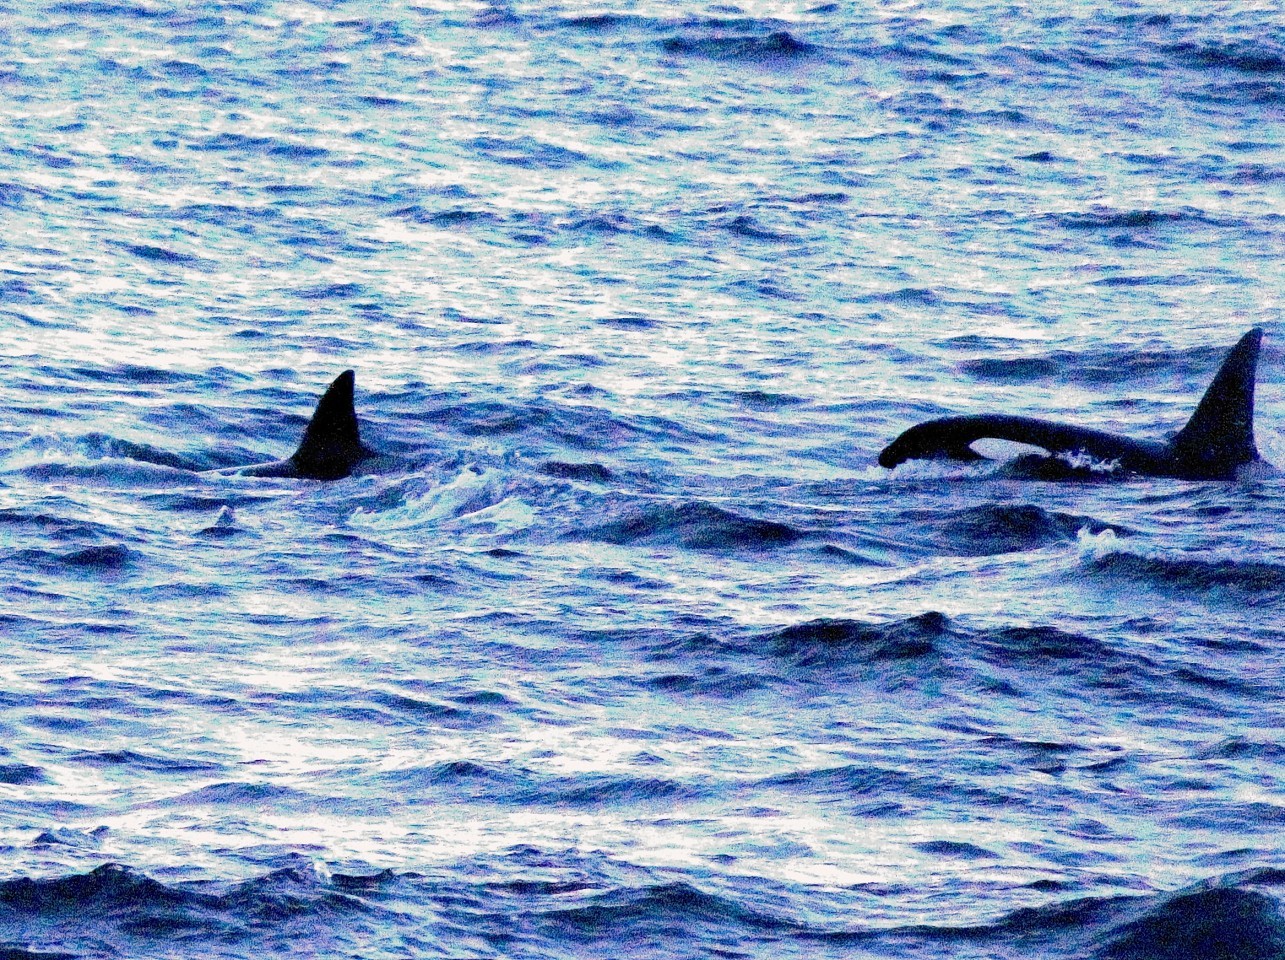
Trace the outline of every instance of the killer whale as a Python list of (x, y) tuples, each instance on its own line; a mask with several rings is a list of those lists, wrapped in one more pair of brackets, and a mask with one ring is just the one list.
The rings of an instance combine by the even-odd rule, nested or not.
[(378, 452), (362, 444), (354, 403), (355, 371), (347, 370), (336, 377), (319, 400), (296, 451), (289, 458), (222, 471), (246, 476), (336, 480), (349, 476), (362, 461), (381, 456)]
[(903, 432), (879, 454), (878, 464), (889, 469), (911, 459), (949, 459), (967, 461), (986, 459), (970, 447), (977, 440), (992, 438), (1041, 447), (1054, 456), (1072, 457), (1083, 455), (1096, 462), (1115, 463), (1124, 473), (1195, 480), (1234, 480), (1240, 467), (1263, 461), (1254, 441), (1253, 412), (1256, 369), (1263, 332), (1260, 327), (1248, 331), (1229, 352), (1187, 424), (1167, 441), (1134, 439), (1094, 429), (1014, 415), (990, 414), (949, 417), (923, 422)]

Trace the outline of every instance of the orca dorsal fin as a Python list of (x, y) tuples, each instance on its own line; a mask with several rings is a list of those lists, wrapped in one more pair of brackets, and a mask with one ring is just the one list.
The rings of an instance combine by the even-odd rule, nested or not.
[(1254, 328), (1245, 334), (1228, 354), (1189, 421), (1170, 443), (1174, 459), (1194, 477), (1205, 479), (1234, 477), (1237, 466), (1260, 459), (1254, 439), (1253, 415), (1256, 369), (1263, 332), (1261, 328)]
[(349, 476), (354, 465), (370, 453), (361, 444), (354, 404), (354, 371), (348, 370), (338, 376), (319, 400), (313, 415), (305, 430), (299, 447), (290, 459), (298, 476), (314, 479), (331, 480)]

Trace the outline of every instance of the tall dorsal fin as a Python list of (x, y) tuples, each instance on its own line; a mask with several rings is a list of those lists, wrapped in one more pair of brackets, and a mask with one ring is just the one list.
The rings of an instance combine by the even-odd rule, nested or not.
[(1253, 414), (1256, 368), (1263, 332), (1261, 328), (1254, 328), (1245, 334), (1228, 354), (1189, 421), (1170, 443), (1174, 459), (1196, 476), (1203, 478), (1234, 476), (1237, 466), (1260, 459), (1254, 440)]
[(354, 372), (348, 369), (336, 378), (319, 401), (312, 417), (305, 430), (300, 446), (290, 459), (299, 476), (324, 480), (339, 479), (350, 474), (354, 465), (369, 453), (360, 442), (358, 423), (354, 406)]

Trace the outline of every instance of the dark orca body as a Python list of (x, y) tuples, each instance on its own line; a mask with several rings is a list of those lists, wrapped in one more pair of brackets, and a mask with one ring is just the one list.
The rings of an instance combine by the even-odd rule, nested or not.
[(350, 476), (357, 464), (380, 455), (361, 443), (354, 405), (354, 371), (348, 370), (338, 376), (320, 399), (312, 417), (305, 430), (299, 447), (291, 457), (282, 460), (239, 468), (229, 472), (251, 476), (335, 480)]
[(890, 469), (910, 459), (985, 460), (970, 447), (974, 441), (990, 438), (1042, 447), (1054, 456), (1086, 456), (1095, 462), (1117, 462), (1120, 469), (1128, 473), (1195, 480), (1234, 480), (1240, 467), (1262, 461), (1254, 442), (1253, 413), (1255, 374), (1263, 330), (1256, 328), (1246, 333), (1229, 353), (1186, 426), (1168, 441), (1139, 440), (1091, 429), (1019, 416), (997, 414), (951, 417), (924, 422), (904, 432), (879, 454), (879, 465)]

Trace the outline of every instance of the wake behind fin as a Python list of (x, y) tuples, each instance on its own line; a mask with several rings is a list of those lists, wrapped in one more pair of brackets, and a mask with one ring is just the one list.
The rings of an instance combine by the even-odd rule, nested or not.
[(348, 369), (335, 379), (321, 398), (305, 430), (299, 447), (289, 459), (297, 476), (311, 479), (334, 480), (348, 476), (358, 462), (372, 453), (361, 444), (357, 418), (354, 406), (354, 372)]
[(1187, 424), (1172, 439), (1170, 446), (1173, 459), (1180, 469), (1180, 474), (1196, 479), (1234, 478), (1237, 467), (1261, 459), (1254, 440), (1253, 415), (1256, 368), (1263, 332), (1260, 327), (1248, 331), (1230, 351)]

